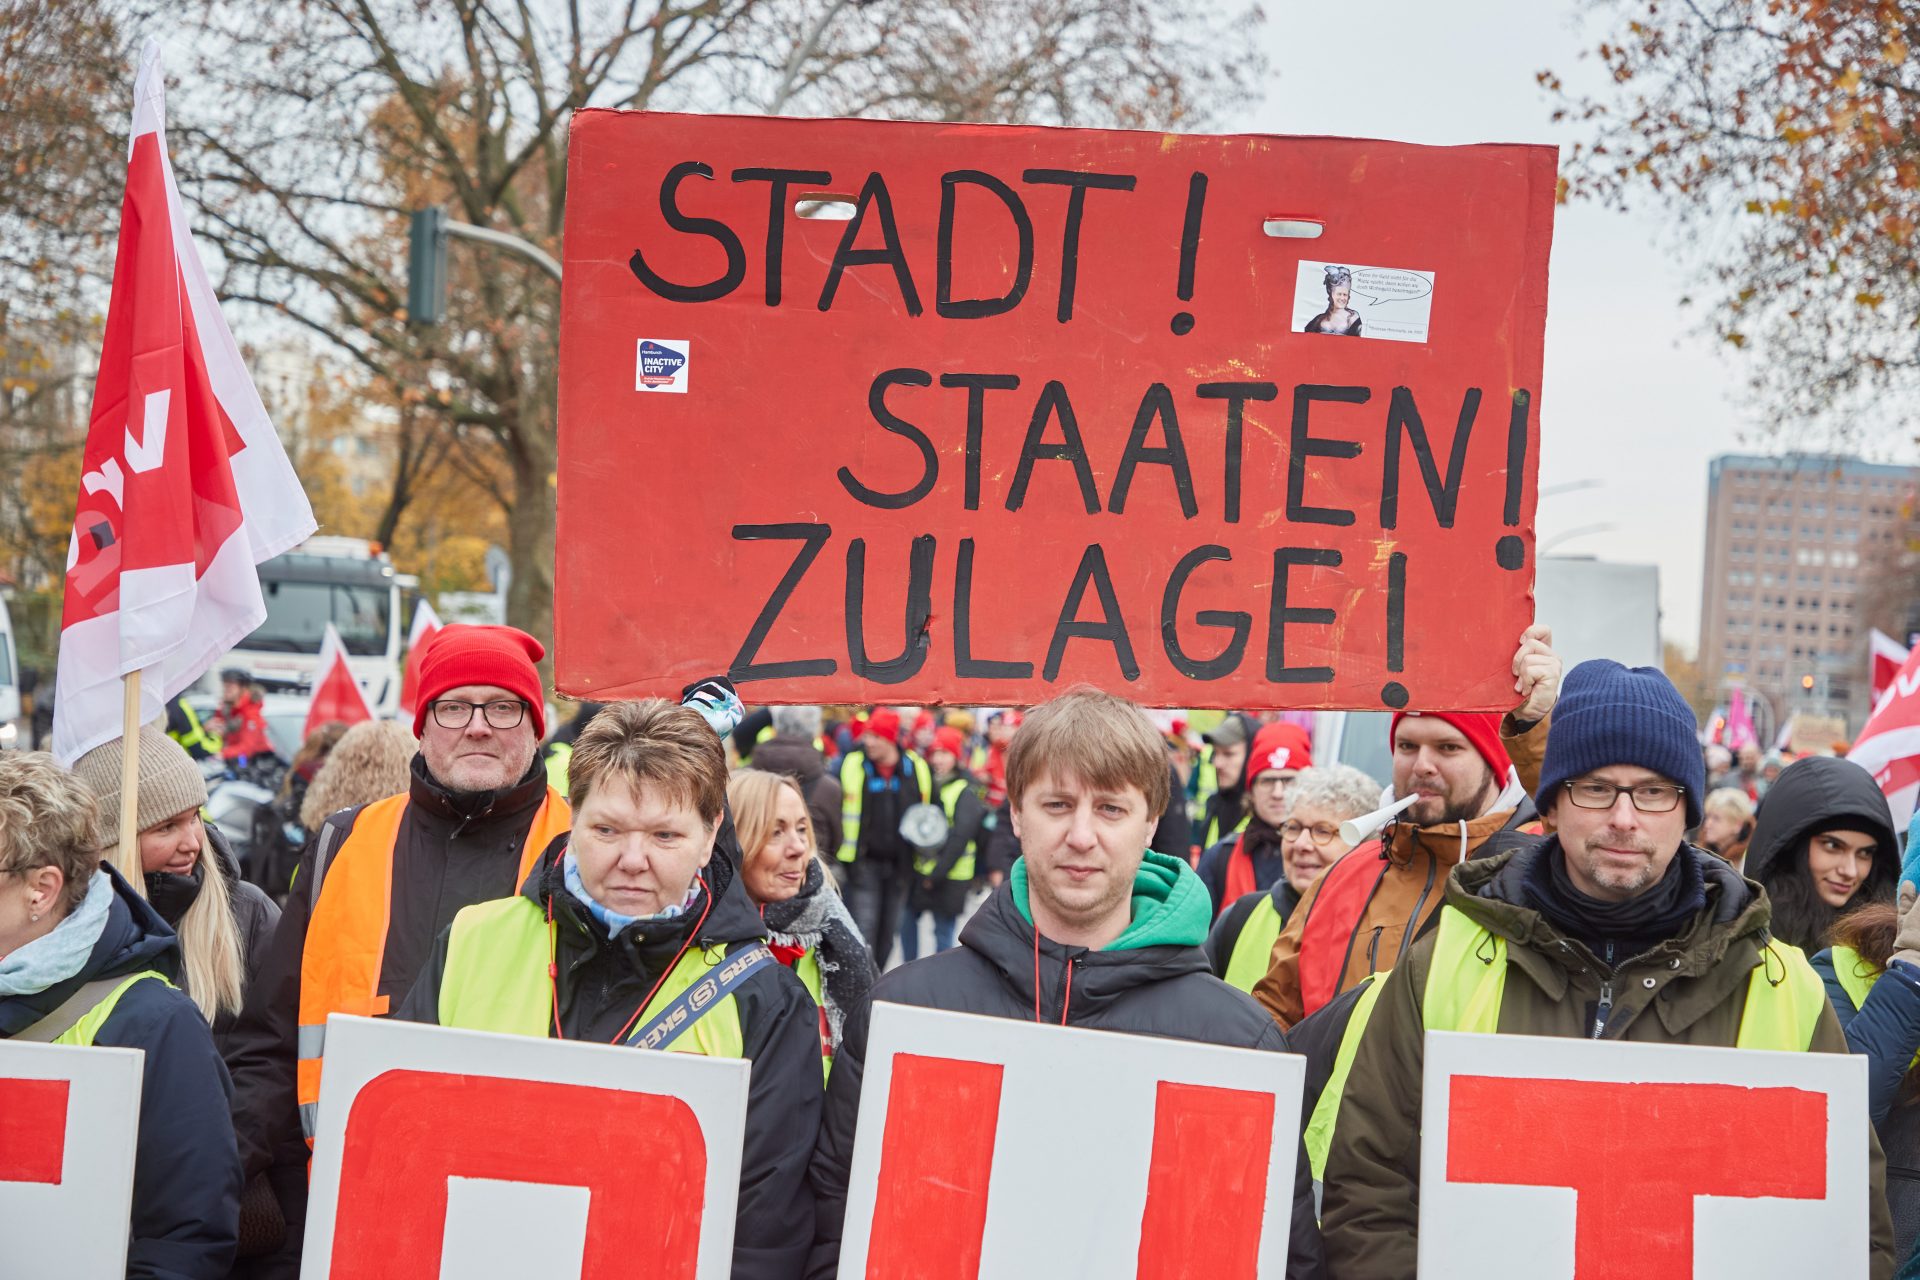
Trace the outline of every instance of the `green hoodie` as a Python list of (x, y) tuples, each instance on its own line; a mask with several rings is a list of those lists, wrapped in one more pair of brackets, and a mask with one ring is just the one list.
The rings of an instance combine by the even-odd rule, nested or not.
[[(1136, 873), (1131, 904), (1131, 924), (1106, 950), (1127, 950), (1159, 945), (1198, 946), (1205, 942), (1212, 918), (1211, 896), (1202, 881), (1183, 859), (1149, 849)], [(1011, 897), (1022, 918), (1031, 926), (1033, 919), (1029, 906), (1025, 857), (1015, 860), (1010, 877)]]

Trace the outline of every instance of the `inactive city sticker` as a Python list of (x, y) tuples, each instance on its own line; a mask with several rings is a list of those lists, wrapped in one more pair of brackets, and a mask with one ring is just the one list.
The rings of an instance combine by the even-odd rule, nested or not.
[(635, 390), (686, 393), (690, 360), (690, 340), (644, 339), (638, 340)]

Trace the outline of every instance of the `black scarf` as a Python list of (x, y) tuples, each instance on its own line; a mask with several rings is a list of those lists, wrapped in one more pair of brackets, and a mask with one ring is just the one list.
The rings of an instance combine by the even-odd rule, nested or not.
[[(166, 872), (147, 873), (144, 878), (148, 899), (156, 911), (168, 925), (177, 928), (180, 921), (196, 900), (204, 882), (205, 872), (204, 862), (197, 860), (190, 874), (182, 875)], [(203, 856), (211, 856), (211, 851), (203, 851)]]
[(1554, 927), (1587, 946), (1597, 960), (1612, 969), (1677, 935), (1706, 904), (1704, 874), (1689, 850), (1682, 844), (1660, 881), (1638, 896), (1620, 902), (1596, 900), (1575, 887), (1567, 870), (1565, 852), (1556, 838), (1528, 874), (1525, 887), (1529, 901)]

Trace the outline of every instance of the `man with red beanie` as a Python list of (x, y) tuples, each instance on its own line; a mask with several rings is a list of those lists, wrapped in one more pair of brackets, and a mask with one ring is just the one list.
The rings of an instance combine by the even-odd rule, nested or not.
[(1285, 873), (1280, 828), (1286, 818), (1288, 806), (1287, 788), (1296, 775), (1312, 764), (1310, 738), (1304, 729), (1289, 722), (1265, 724), (1255, 732), (1244, 769), (1249, 806), (1247, 822), (1236, 832), (1217, 841), (1203, 853), (1195, 870), (1212, 895), (1215, 916), (1242, 896), (1269, 888)]
[(1437, 912), (1448, 873), (1461, 861), (1522, 838), (1537, 817), (1527, 797), (1538, 776), (1563, 667), (1545, 626), (1535, 625), (1523, 633), (1511, 667), (1520, 703), (1502, 718), (1486, 713), (1402, 712), (1392, 720), (1393, 797), (1418, 797), (1376, 840), (1360, 845), (1329, 867), (1302, 897), (1274, 945), (1270, 970), (1252, 993), (1282, 1027), (1288, 1029), (1370, 975), (1392, 969)]
[[(380, 1017), (400, 1008), (438, 937), (463, 907), (513, 895), (541, 851), (571, 824), (566, 799), (548, 786), (537, 749), (546, 729), (543, 684), (535, 664), (546, 652), (537, 639), (511, 627), (455, 625), (441, 628), (423, 655), (413, 729), (420, 742), (408, 792), (332, 815), (315, 834), (302, 857), (271, 946), (234, 1032), (235, 1123), (248, 1176), (272, 1163), (273, 1150), (313, 1139), (327, 1015), (334, 1012)], [(289, 1239), (298, 1240), (299, 1224), (289, 1223)]]

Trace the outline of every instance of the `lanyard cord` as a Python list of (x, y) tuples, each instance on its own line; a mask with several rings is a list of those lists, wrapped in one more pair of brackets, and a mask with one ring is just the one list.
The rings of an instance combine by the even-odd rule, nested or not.
[[(623, 1042), (682, 960), (698, 935), (712, 907), (712, 894), (703, 877), (697, 875), (696, 880), (705, 891), (706, 900), (699, 918), (671, 962), (663, 971), (628, 1021), (609, 1042), (616, 1045)], [(564, 1040), (559, 1011), (557, 976), (557, 928), (553, 913), (553, 897), (550, 893), (546, 900), (550, 950), (548, 973), (550, 982), (553, 1031), (553, 1038)]]
[[(1036, 1023), (1042, 1021), (1042, 1000), (1041, 991), (1039, 934), (1036, 926), (1033, 935), (1034, 939), (1033, 946), (1035, 998), (1034, 1019)], [(1073, 961), (1071, 957), (1066, 961), (1066, 974), (1062, 1008), (1059, 1025), (1063, 1026), (1067, 1025), (1068, 1011), (1070, 1004), (1073, 973)]]

